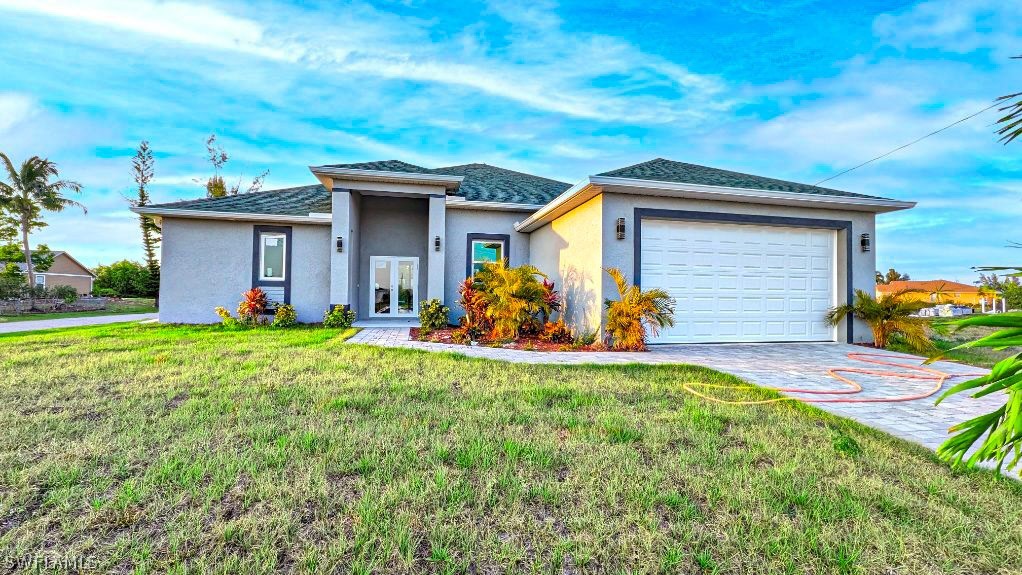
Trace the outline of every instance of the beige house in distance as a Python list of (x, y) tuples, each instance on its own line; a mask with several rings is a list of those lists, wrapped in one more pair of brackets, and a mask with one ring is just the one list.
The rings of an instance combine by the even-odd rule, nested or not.
[[(66, 252), (62, 251), (53, 251), (54, 258), (53, 263), (47, 271), (34, 273), (36, 285), (51, 288), (61, 285), (73, 286), (80, 295), (88, 295), (92, 292), (95, 275), (92, 271)], [(27, 266), (23, 263), (17, 262), (23, 273), (27, 273)]]

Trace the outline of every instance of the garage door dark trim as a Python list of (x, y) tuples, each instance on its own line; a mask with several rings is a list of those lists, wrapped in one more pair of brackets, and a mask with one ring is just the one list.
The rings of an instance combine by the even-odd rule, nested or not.
[[(634, 262), (633, 276), (635, 285), (641, 285), (641, 228), (643, 219), (651, 219), (719, 223), (745, 224), (841, 230), (845, 231), (846, 245), (846, 302), (852, 302), (854, 298), (852, 259), (853, 254), (852, 221), (806, 218), (741, 214), (644, 208), (634, 208), (633, 258)], [(853, 340), (853, 321), (847, 320), (847, 340), (850, 344)]]

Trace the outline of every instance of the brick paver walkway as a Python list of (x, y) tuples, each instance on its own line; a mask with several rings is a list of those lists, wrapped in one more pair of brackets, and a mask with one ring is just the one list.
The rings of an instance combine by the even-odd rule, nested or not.
[[(637, 363), (648, 364), (681, 363), (701, 365), (732, 374), (762, 386), (810, 389), (837, 389), (842, 384), (827, 374), (827, 369), (839, 367), (888, 369), (849, 359), (848, 353), (872, 353), (869, 348), (837, 343), (803, 344), (668, 345), (655, 346), (647, 353), (595, 352), (533, 352), (475, 346), (456, 346), (410, 340), (408, 328), (366, 328), (351, 338), (349, 342), (437, 351), (453, 351), (467, 356), (522, 363), (581, 364), (585, 363), (612, 364)], [(997, 394), (977, 400), (960, 394), (948, 399), (939, 406), (934, 406), (935, 396), (919, 400), (894, 403), (816, 403), (820, 408), (934, 449), (947, 437), (947, 430), (951, 425), (993, 410), (1004, 403), (1004, 395)], [(933, 382), (887, 379), (857, 374), (853, 378), (865, 388), (860, 395), (846, 397), (890, 397), (922, 392), (932, 386)], [(987, 371), (950, 362), (937, 362), (929, 367), (953, 374), (981, 373)], [(890, 354), (904, 357), (900, 362), (921, 364), (924, 359), (902, 354)], [(945, 389), (965, 379), (956, 377), (943, 385)]]

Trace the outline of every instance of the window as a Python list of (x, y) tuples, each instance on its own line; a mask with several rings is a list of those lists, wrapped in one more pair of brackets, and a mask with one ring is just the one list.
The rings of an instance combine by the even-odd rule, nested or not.
[(35, 275), (35, 280), (36, 286), (41, 287), (45, 287), (46, 285), (46, 276), (38, 274)]
[(276, 280), (283, 281), (285, 277), (285, 259), (287, 238), (285, 234), (273, 232), (265, 232), (260, 234), (260, 280)]
[(471, 273), (474, 274), (481, 270), (484, 264), (498, 262), (504, 260), (505, 256), (505, 240), (482, 239), (482, 240), (471, 240)]

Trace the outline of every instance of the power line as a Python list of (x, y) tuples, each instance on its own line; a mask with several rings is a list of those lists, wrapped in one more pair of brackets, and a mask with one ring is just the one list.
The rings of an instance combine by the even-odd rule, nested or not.
[(939, 133), (981, 114), (1003, 103), (999, 101), (978, 111), (960, 119), (939, 129), (929, 133), (913, 141), (893, 149), (876, 157), (817, 182), (813, 185), (819, 185), (823, 183), (834, 179), (866, 165), (883, 158), (917, 143), (929, 137)]

